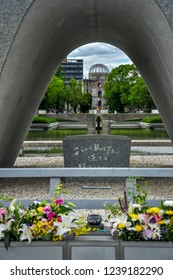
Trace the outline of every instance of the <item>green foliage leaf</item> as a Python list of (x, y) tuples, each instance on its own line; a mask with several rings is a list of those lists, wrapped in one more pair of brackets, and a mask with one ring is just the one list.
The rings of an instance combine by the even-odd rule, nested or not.
[(67, 205), (71, 207), (76, 208), (76, 205), (71, 202), (66, 202)]
[(51, 240), (51, 235), (43, 235), (41, 238), (42, 240), (49, 241)]
[(6, 232), (5, 234), (4, 241), (4, 245), (6, 249), (7, 251), (10, 244), (10, 232)]

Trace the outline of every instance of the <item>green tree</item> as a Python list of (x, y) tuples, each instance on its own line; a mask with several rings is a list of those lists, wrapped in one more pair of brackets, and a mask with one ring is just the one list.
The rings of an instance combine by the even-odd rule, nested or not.
[(138, 110), (142, 110), (145, 112), (152, 112), (150, 111), (154, 108), (156, 108), (151, 96), (145, 83), (142, 77), (138, 77), (135, 82), (135, 83), (130, 89), (129, 101), (132, 107), (138, 109)]
[(55, 74), (56, 77), (61, 79), (65, 81), (64, 73), (63, 72), (61, 66), (59, 66), (56, 71)]
[(70, 81), (70, 85), (69, 83), (70, 89), (70, 96), (69, 100), (72, 108), (73, 108), (75, 113), (77, 112), (77, 107), (79, 106), (82, 99), (82, 94), (83, 96), (82, 89), (82, 84), (83, 83), (79, 82), (73, 78)]
[(128, 98), (130, 93), (130, 89), (133, 84), (134, 84), (135, 80), (139, 75), (139, 74), (134, 64), (128, 64), (126, 65), (120, 65), (120, 66), (113, 69), (109, 75), (106, 83), (104, 88), (105, 90), (104, 98), (105, 98), (110, 110), (114, 111), (115, 110), (119, 113), (123, 113), (125, 108), (129, 105), (129, 100)]
[(46, 110), (55, 109), (59, 111), (62, 111), (64, 108), (65, 103), (64, 86), (64, 81), (61, 79), (55, 76), (54, 76), (51, 81), (49, 85), (45, 95), (43, 99), (43, 102)]
[(82, 96), (80, 103), (80, 111), (83, 113), (87, 113), (91, 107), (92, 103), (92, 97), (91, 93), (84, 93)]
[(63, 105), (65, 97), (64, 96), (64, 78), (61, 66), (59, 66), (56, 71), (54, 76), (51, 81), (45, 94), (40, 104), (39, 109), (44, 109), (48, 111), (52, 109), (62, 110), (63, 107), (64, 109), (64, 105)]

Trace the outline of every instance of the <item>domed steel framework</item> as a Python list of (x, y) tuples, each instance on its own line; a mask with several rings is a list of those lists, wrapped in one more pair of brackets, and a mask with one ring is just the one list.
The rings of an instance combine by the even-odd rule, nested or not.
[(106, 80), (108, 75), (109, 75), (109, 70), (107, 66), (102, 64), (95, 64), (91, 66), (89, 70), (89, 79), (98, 80)]
[(91, 66), (89, 72), (90, 73), (105, 73), (109, 74), (109, 70), (108, 67), (102, 64), (95, 64)]

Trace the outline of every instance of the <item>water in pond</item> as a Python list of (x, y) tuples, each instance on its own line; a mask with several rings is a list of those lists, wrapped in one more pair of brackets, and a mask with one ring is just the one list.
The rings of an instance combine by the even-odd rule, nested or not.
[(132, 139), (133, 140), (148, 140), (146, 139), (153, 140), (159, 140), (169, 139), (169, 137), (166, 130), (155, 130), (151, 129), (135, 128), (130, 129), (130, 128), (128, 129), (111, 129), (111, 134), (116, 135), (125, 135)]
[(55, 141), (63, 140), (64, 138), (64, 137), (72, 135), (80, 135), (87, 134), (87, 130), (85, 129), (77, 129), (79, 130), (72, 129), (62, 130), (54, 129), (52, 130), (34, 131), (29, 131), (27, 135), (25, 140), (28, 141), (47, 141), (45, 140), (52, 141), (50, 140)]
[[(49, 141), (63, 140), (65, 136), (74, 135), (80, 135), (87, 134), (87, 130), (85, 129), (77, 129), (79, 130), (71, 129), (61, 130), (55, 129), (55, 130), (35, 131), (29, 131), (27, 135), (25, 140), (30, 141), (40, 141), (51, 140)], [(131, 139), (134, 140), (147, 139), (151, 140), (168, 139), (170, 138), (165, 130), (156, 130), (137, 128), (130, 128), (128, 129), (111, 129), (111, 134), (114, 135), (123, 135), (127, 136)]]

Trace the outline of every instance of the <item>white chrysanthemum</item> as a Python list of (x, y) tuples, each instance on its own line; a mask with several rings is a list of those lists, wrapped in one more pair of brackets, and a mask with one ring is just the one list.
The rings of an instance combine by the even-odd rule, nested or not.
[(140, 210), (141, 210), (142, 206), (139, 204), (133, 204), (133, 209), (137, 209), (136, 208)]
[(163, 204), (164, 206), (173, 207), (173, 201), (171, 200), (169, 201), (165, 201)]

